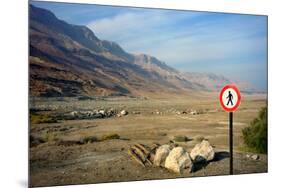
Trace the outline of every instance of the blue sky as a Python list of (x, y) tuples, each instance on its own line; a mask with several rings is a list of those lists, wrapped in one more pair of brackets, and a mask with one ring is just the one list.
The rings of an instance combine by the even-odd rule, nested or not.
[(165, 10), (157, 9), (144, 9), (124, 7), (117, 7), (94, 5), (45, 2), (32, 2), (33, 5), (50, 10), (59, 18), (64, 20), (71, 24), (84, 25), (88, 26), (96, 35), (99, 39), (114, 41), (121, 45), (124, 50), (133, 53), (145, 53), (156, 57), (167, 64), (183, 72), (210, 72), (223, 75), (231, 79), (236, 80), (247, 81), (257, 88), (264, 91), (267, 89), (267, 17), (261, 16), (201, 12)]

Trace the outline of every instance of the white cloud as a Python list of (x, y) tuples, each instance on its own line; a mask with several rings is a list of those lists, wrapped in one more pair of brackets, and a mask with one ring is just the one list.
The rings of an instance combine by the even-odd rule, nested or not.
[[(244, 62), (251, 62), (252, 66), (259, 66), (259, 70), (264, 68), (266, 64), (267, 43), (266, 18), (262, 17), (234, 15), (218, 15), (206, 13), (190, 12), (192, 13), (180, 12), (175, 13), (163, 11), (154, 10), (152, 11), (138, 11), (119, 14), (114, 16), (96, 20), (87, 25), (94, 31), (99, 38), (114, 41), (120, 44), (126, 51), (134, 53), (145, 53), (156, 57), (171, 66), (183, 70), (190, 70), (190, 68), (197, 70), (217, 72), (227, 72), (236, 75), (240, 73), (243, 69)], [(260, 76), (262, 71), (257, 71), (248, 79), (257, 80)]]
[[(191, 18), (200, 14), (190, 13), (187, 17), (187, 15), (180, 12), (177, 14), (175, 14), (170, 11), (162, 12), (164, 11), (152, 10), (154, 11), (149, 11), (139, 11), (123, 13), (112, 17), (107, 17), (102, 19), (96, 20), (92, 22), (87, 25), (90, 29), (92, 29), (97, 36), (102, 39), (115, 41), (121, 44), (126, 50), (133, 51), (140, 49), (144, 46), (151, 45), (151, 43), (156, 42), (160, 40), (165, 40), (169, 37), (171, 37), (171, 33), (167, 33), (167, 29), (173, 25), (175, 21), (179, 21), (183, 19)], [(169, 29), (175, 29), (174, 27)]]
[[(187, 14), (186, 12), (179, 12), (175, 13), (155, 10), (153, 11), (139, 11), (123, 13), (118, 15), (97, 20), (87, 24), (96, 34), (99, 38), (103, 39), (115, 41), (121, 45), (127, 51), (135, 53), (146, 53), (155, 56), (170, 65), (182, 63), (187, 63), (197, 61), (210, 61), (241, 57), (265, 51), (266, 45), (266, 36), (260, 37), (252, 37), (256, 32), (260, 30), (262, 22), (258, 19), (253, 19), (253, 17), (245, 17), (242, 20), (240, 16), (226, 17), (220, 16), (224, 19), (208, 19), (204, 18), (208, 13), (191, 12)], [(203, 20), (199, 17), (203, 15)]]
[(129, 39), (138, 35), (140, 35), (146, 32), (153, 32), (153, 28), (157, 25), (158, 27), (165, 23), (167, 25), (167, 20), (163, 14), (161, 14), (150, 12), (129, 12), (127, 13), (120, 14), (113, 17), (105, 18), (94, 21), (88, 24), (88, 27), (92, 29), (100, 38), (117, 40), (117, 41)]
[(245, 54), (252, 54), (259, 50), (266, 43), (262, 37), (254, 40), (246, 36), (255, 32), (255, 24), (246, 24), (239, 22), (234, 18), (226, 20), (209, 20), (206, 22), (200, 22), (191, 24), (179, 25), (182, 20), (186, 23), (190, 20), (203, 14), (195, 13), (190, 13), (188, 19), (185, 14), (181, 13), (177, 14), (169, 14), (157, 11), (153, 12), (151, 11), (141, 12), (139, 11), (120, 14), (116, 16), (102, 19), (92, 22), (88, 25), (99, 37), (103, 39), (116, 41), (126, 50), (137, 53), (147, 53), (155, 56), (169, 64), (175, 64), (179, 62), (187, 62), (222, 59)]

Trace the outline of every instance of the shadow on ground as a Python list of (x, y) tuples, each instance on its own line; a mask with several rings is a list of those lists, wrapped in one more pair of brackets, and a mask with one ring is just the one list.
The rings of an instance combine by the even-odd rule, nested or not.
[[(207, 165), (211, 162), (215, 162), (220, 161), (226, 158), (229, 158), (229, 152), (223, 151), (219, 151), (221, 152), (217, 152), (216, 151), (215, 156), (213, 160), (209, 162), (207, 161), (203, 158), (199, 156), (193, 161), (195, 161), (194, 163), (191, 171), (194, 172), (198, 171), (202, 169), (206, 168)], [(197, 161), (199, 162), (196, 162)]]
[(229, 152), (223, 151), (219, 151), (221, 152), (216, 152), (215, 155), (214, 159), (211, 161), (218, 161), (222, 160), (226, 158), (229, 158), (230, 156)]

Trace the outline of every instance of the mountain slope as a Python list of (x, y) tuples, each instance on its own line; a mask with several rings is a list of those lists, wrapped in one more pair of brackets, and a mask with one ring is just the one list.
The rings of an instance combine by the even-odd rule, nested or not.
[(180, 84), (176, 85), (162, 75), (174, 75), (178, 72), (169, 67), (155, 58), (148, 56), (145, 57), (153, 60), (150, 68), (144, 66), (149, 63), (139, 56), (127, 53), (117, 44), (113, 42), (100, 40), (95, 36), (93, 32), (84, 26), (78, 26), (69, 24), (56, 18), (54, 14), (49, 11), (43, 9), (30, 6), (30, 83), (31, 95), (38, 96), (63, 96), (92, 95), (139, 95), (139, 93), (148, 92), (170, 91), (175, 92), (183, 89), (181, 86), (185, 84), (191, 88), (191, 83), (175, 78)]
[[(196, 90), (206, 90), (205, 82), (194, 79), (189, 74), (180, 72), (168, 66), (154, 57), (148, 55), (142, 54), (137, 55), (128, 53), (121, 48), (118, 44), (113, 42), (99, 39), (91, 30), (84, 26), (73, 25), (59, 19), (50, 11), (30, 5), (29, 24), (29, 46), (30, 62), (29, 60), (30, 72), (30, 94), (33, 96), (79, 96), (83, 95), (90, 96), (118, 96), (122, 95), (131, 96), (141, 96), (162, 93), (181, 93), (186, 94)], [(217, 84), (213, 87), (217, 89)]]

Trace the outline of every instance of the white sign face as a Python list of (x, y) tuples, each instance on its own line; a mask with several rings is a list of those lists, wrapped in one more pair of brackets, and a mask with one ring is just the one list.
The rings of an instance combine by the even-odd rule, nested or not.
[(231, 84), (224, 86), (222, 90), (221, 89), (220, 98), (220, 102), (224, 110), (229, 111), (227, 112), (232, 112), (236, 110), (240, 104), (241, 98), (240, 92), (236, 86), (234, 85), (229, 85)]
[(231, 88), (227, 89), (223, 92), (222, 100), (224, 105), (225, 106), (231, 108), (237, 104), (238, 100), (238, 96), (235, 90)]

